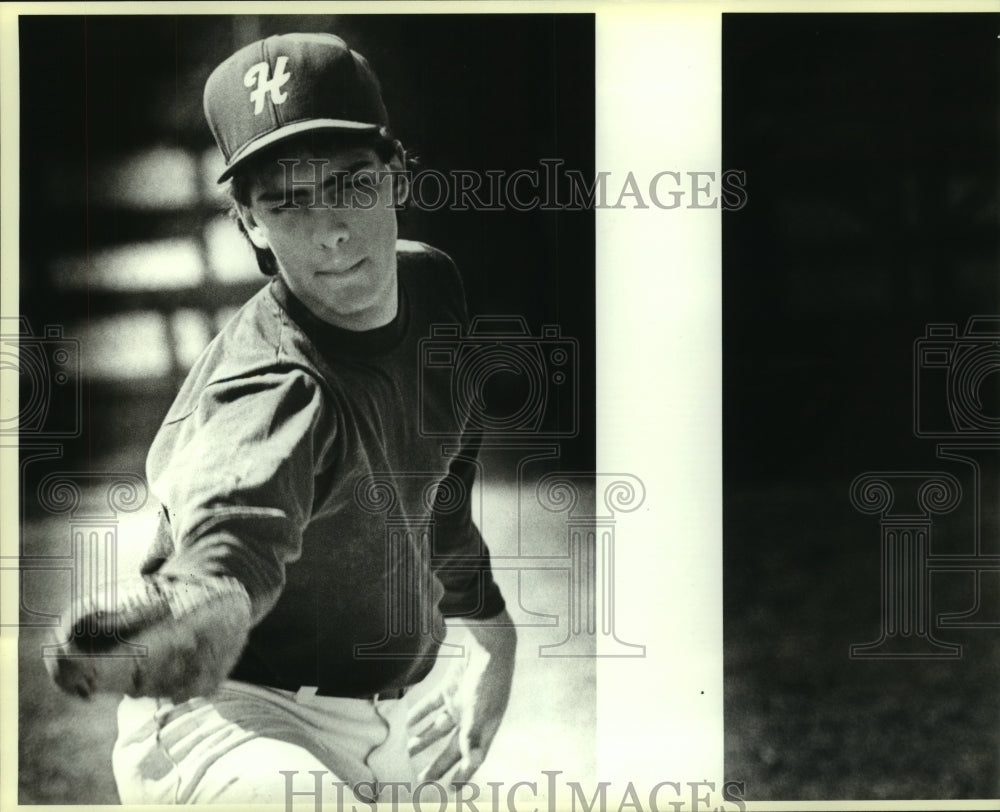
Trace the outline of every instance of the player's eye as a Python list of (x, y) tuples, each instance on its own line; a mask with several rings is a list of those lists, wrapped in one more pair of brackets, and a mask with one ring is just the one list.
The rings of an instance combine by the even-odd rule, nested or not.
[(311, 201), (299, 195), (297, 195), (276, 203), (269, 210), (276, 215), (299, 211), (304, 208), (308, 207)]
[(351, 175), (338, 173), (336, 172), (326, 186), (326, 190), (329, 194), (331, 198), (336, 199), (338, 195), (348, 194), (354, 189), (358, 175), (356, 174)]

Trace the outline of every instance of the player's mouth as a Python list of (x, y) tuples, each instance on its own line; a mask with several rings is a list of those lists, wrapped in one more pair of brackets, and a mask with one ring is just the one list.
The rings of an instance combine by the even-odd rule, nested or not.
[(361, 270), (367, 261), (367, 258), (362, 258), (350, 266), (340, 269), (333, 268), (317, 271), (317, 274), (323, 276), (334, 276), (338, 277), (347, 276)]

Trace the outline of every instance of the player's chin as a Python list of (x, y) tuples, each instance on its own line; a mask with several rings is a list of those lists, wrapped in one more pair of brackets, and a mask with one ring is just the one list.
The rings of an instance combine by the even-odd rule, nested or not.
[(358, 318), (377, 310), (380, 302), (379, 297), (373, 294), (369, 288), (364, 286), (345, 286), (338, 291), (336, 296), (331, 297), (332, 303), (330, 309), (343, 318)]

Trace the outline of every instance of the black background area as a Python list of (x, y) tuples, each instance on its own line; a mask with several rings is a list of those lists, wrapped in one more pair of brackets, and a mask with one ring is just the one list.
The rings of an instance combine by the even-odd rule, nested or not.
[[(951, 521), (934, 525), (933, 552), (969, 552), (972, 528), (969, 468), (937, 458), (934, 441), (914, 436), (914, 397), (942, 403), (947, 393), (914, 390), (913, 349), (928, 323), (954, 323), (960, 337), (970, 316), (1000, 314), (1000, 231), (998, 227), (998, 95), (1000, 16), (971, 14), (723, 15), (723, 165), (747, 172), (748, 203), (743, 210), (723, 216), (725, 704), (727, 778), (747, 781), (746, 799), (986, 798), (1000, 794), (999, 628), (953, 629), (937, 635), (965, 647), (961, 660), (909, 662), (849, 659), (849, 645), (875, 640), (879, 633), (879, 518), (854, 511), (848, 494), (853, 478), (869, 470), (945, 471), (959, 477), (966, 495)], [(933, 575), (932, 613), (968, 609), (973, 597), (971, 575)], [(986, 495), (980, 521), (985, 547), (997, 548), (996, 496)], [(985, 411), (1000, 414), (1000, 374), (994, 372), (980, 388)], [(996, 572), (984, 577), (988, 610), (1000, 617)]]

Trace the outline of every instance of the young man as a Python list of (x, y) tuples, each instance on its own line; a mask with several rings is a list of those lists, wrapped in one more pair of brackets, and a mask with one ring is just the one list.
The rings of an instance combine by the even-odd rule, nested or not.
[[(317, 789), (334, 799), (338, 783), (362, 798), (403, 798), (415, 781), (408, 756), (447, 736), (442, 752), (422, 778), (466, 781), (482, 762), (507, 705), (514, 662), (515, 632), (490, 570), (489, 554), (471, 518), (469, 499), (476, 468), (476, 444), (448, 388), (421, 376), (420, 339), (431, 336), (431, 325), (467, 323), (460, 276), (447, 256), (422, 244), (397, 242), (395, 204), (406, 197), (405, 152), (392, 138), (377, 79), (365, 59), (332, 34), (292, 34), (268, 38), (241, 49), (216, 69), (205, 86), (205, 114), (224, 157), (238, 218), (271, 282), (244, 306), (196, 362), (152, 445), (146, 465), (151, 489), (163, 503), (161, 527), (137, 590), (124, 587), (104, 613), (118, 619), (112, 651), (125, 651), (123, 639), (147, 645), (146, 657), (79, 659), (96, 644), (78, 631), (52, 672), (67, 691), (123, 690), (113, 765), (122, 803), (280, 802)], [(444, 617), (462, 617), (472, 631), (469, 657), (408, 719), (405, 692), (429, 673), (444, 635)], [(421, 413), (451, 428), (451, 436), (421, 436)]]

